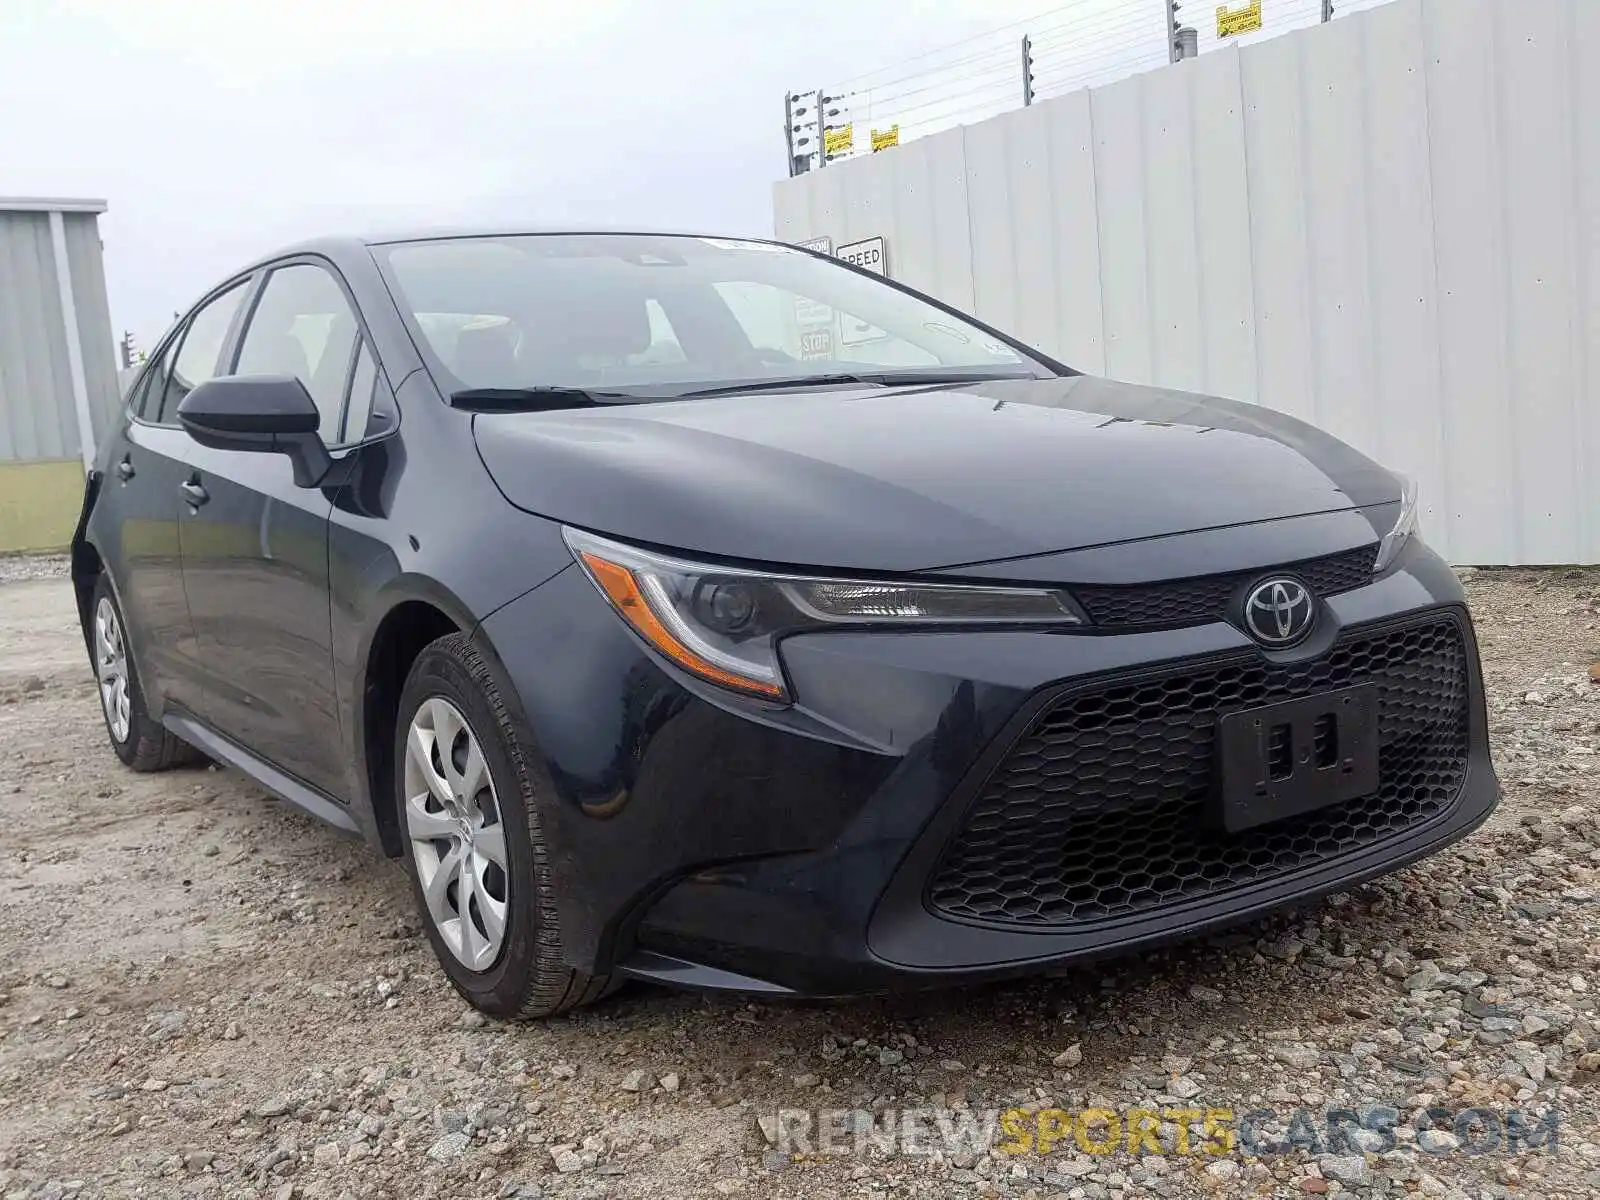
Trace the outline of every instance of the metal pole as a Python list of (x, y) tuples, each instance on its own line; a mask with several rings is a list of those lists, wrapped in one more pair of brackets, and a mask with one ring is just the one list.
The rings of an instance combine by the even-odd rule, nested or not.
[(828, 99), (827, 94), (818, 88), (817, 95), (817, 168), (825, 168), (828, 164), (827, 141), (827, 118)]
[(793, 98), (793, 92), (785, 91), (785, 128), (787, 151), (787, 167), (789, 177), (793, 178), (796, 174), (796, 167), (794, 147)]
[(1334, 18), (1334, 0), (1322, 0), (1322, 14), (1321, 19), (1323, 23), (1328, 23)]
[(1023, 106), (1031, 106), (1034, 98), (1033, 91), (1033, 82), (1031, 72), (1031, 41), (1029, 35), (1024, 35), (1021, 40), (1022, 62), (1022, 100)]
[(1165, 0), (1167, 36), (1167, 45), (1169, 53), (1169, 62), (1179, 62), (1179, 49), (1177, 39), (1177, 5), (1176, 0)]

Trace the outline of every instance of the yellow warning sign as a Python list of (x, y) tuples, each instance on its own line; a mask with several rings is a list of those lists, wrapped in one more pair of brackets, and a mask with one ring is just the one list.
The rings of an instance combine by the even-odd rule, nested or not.
[(849, 151), (853, 148), (853, 122), (840, 127), (826, 130), (824, 136), (824, 148), (826, 154), (831, 155)]
[(899, 131), (898, 122), (886, 130), (871, 129), (871, 149), (873, 153), (899, 144)]
[(1262, 29), (1262, 0), (1254, 0), (1242, 8), (1231, 10), (1222, 6), (1217, 7), (1217, 37), (1222, 38), (1230, 38)]

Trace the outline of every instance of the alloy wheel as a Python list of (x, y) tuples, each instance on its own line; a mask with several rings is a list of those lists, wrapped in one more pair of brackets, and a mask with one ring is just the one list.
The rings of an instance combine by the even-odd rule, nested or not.
[(96, 607), (94, 628), (96, 670), (103, 707), (110, 732), (118, 744), (127, 742), (131, 727), (130, 696), (126, 650), (123, 636), (115, 609), (108, 597), (102, 597)]
[(407, 738), (404, 768), (404, 808), (415, 865), (429, 915), (441, 937), (457, 959), (474, 971), (488, 970), (498, 958), (504, 942), (510, 899), (510, 880), (504, 832), (496, 793), (479, 740), (458, 708), (437, 695), (422, 702), (412, 720)]

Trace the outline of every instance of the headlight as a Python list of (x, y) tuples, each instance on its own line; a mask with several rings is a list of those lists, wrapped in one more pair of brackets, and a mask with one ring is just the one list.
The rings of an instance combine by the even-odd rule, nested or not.
[(1077, 626), (1088, 622), (1065, 593), (1043, 589), (938, 584), (921, 581), (887, 582), (793, 576), (691, 562), (650, 552), (576, 530), (565, 529), (567, 544), (597, 587), (634, 631), (677, 665), (703, 679), (740, 692), (775, 700), (788, 699), (776, 646), (782, 635), (809, 629), (880, 624)]
[(1416, 532), (1417, 524), (1418, 490), (1414, 480), (1401, 476), (1403, 487), (1400, 513), (1392, 529), (1385, 535), (1380, 544), (1374, 566), (1374, 574), (1380, 573), (1395, 561), (1408, 540)]

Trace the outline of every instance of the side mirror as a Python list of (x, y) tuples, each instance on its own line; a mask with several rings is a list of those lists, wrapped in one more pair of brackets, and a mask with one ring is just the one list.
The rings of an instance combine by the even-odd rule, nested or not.
[(292, 376), (263, 375), (218, 377), (196, 386), (177, 407), (179, 424), (200, 444), (217, 449), (286, 454), (291, 460), (297, 487), (316, 487), (333, 463), (317, 431), (322, 417), (302, 381)]

